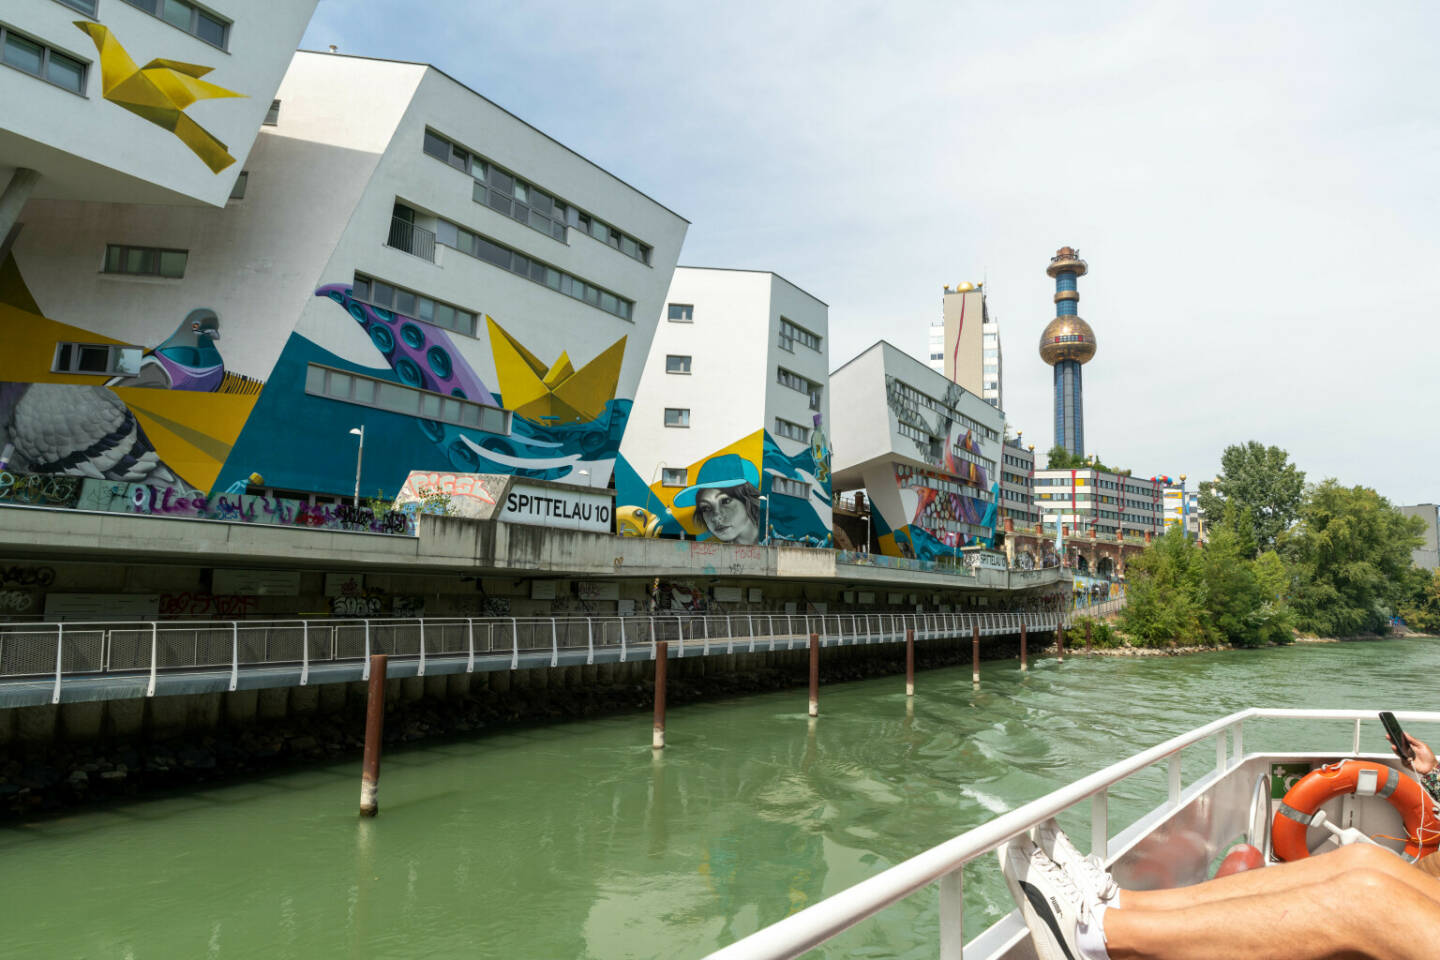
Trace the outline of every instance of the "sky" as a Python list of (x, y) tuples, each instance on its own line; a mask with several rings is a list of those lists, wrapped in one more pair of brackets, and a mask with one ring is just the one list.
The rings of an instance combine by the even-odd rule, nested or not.
[(1055, 313), (1046, 264), (1059, 246), (1073, 245), (1089, 263), (1078, 310), (1097, 334), (1098, 354), (1084, 369), (1086, 452), (1143, 476), (1189, 474), (1190, 486), (1217, 473), (1224, 447), (1252, 439), (1284, 448), (1312, 482), (1328, 477), (1372, 487), (1398, 504), (1440, 501), (1434, 304), (1440, 301), (1440, 147), (1433, 7), (1423, 4), (1261, 3), (890, 2), (527, 0), (523, 3), (320, 0), (301, 47), (431, 63), (691, 221), (680, 264), (772, 270), (828, 303), (831, 369), (882, 338), (922, 358), (945, 284), (983, 280), (1001, 330), (1007, 422), (1041, 453), (1054, 443), (1051, 370), (1038, 359), (1038, 335)]

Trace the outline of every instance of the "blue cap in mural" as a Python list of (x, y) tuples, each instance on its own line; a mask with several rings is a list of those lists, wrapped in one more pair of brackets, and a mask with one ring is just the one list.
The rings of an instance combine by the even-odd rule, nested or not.
[(696, 483), (678, 493), (673, 502), (676, 507), (689, 507), (695, 505), (698, 492), (704, 489), (733, 487), (748, 484), (758, 487), (760, 481), (758, 469), (754, 464), (737, 454), (726, 454), (708, 459), (700, 468)]

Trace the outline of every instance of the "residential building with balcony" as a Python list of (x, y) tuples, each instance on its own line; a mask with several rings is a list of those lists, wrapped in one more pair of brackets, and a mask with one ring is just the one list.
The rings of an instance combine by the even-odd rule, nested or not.
[[(132, 203), (111, 196), (37, 195), (24, 206), (21, 231), (0, 274), (0, 316), (10, 333), (0, 367), (4, 460), (12, 471), (99, 477), (168, 487), (186, 495), (263, 489), (393, 498), (411, 471), (509, 474), (607, 488), (687, 223), (664, 206), (431, 65), (290, 50), (310, 3), (283, 12), (285, 55), (269, 88), (226, 82), (264, 101), (247, 106), (253, 147), (239, 155), (219, 208), (156, 202), (156, 188), (135, 189)], [(124, 2), (103, 0), (103, 15), (148, 16)], [(212, 196), (185, 180), (175, 191)], [(149, 55), (137, 32), (133, 56)], [(226, 128), (233, 147), (248, 141)]]
[(738, 543), (785, 542), (827, 547), (831, 542), (829, 340), (827, 304), (770, 271), (681, 267), (676, 268), (635, 398), (616, 471), (617, 515), (621, 532), (647, 536), (673, 535)]
[(992, 543), (998, 524), (997, 514), (1004, 420), (1002, 412), (978, 395), (883, 340), (831, 373), (831, 390), (845, 401), (835, 408), (833, 486), (836, 493), (863, 489), (873, 527), (871, 538), (884, 554), (934, 560), (958, 557), (959, 548), (978, 543)]

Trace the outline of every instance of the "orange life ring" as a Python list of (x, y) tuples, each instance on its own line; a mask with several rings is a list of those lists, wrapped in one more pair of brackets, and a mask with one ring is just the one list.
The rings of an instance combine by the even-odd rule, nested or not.
[(1310, 856), (1306, 841), (1306, 832), (1314, 813), (1326, 802), (1343, 794), (1377, 795), (1387, 800), (1402, 816), (1406, 837), (1405, 853), (1413, 860), (1437, 851), (1440, 847), (1440, 821), (1431, 812), (1433, 802), (1416, 780), (1391, 767), (1375, 762), (1355, 760), (1344, 760), (1312, 771), (1297, 782), (1285, 795), (1274, 816), (1271, 834), (1272, 848), (1277, 858), (1288, 862)]

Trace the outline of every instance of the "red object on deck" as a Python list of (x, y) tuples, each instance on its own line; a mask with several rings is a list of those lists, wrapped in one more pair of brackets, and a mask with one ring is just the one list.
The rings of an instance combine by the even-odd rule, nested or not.
[(1261, 851), (1253, 845), (1243, 844), (1234, 848), (1223, 860), (1215, 875), (1218, 878), (1259, 868), (1264, 866), (1264, 857)]

